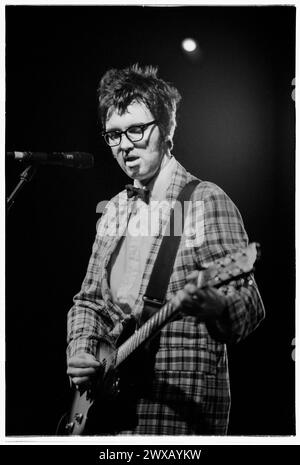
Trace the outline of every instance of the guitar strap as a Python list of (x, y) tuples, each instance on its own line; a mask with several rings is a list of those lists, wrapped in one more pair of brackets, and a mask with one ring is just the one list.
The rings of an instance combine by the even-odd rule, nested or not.
[(199, 184), (200, 180), (193, 180), (186, 184), (178, 195), (175, 205), (175, 209), (180, 204), (181, 208), (180, 213), (182, 220), (180, 231), (175, 231), (174, 214), (174, 208), (171, 209), (169, 223), (168, 227), (166, 229), (167, 234), (164, 235), (150, 278), (145, 294), (143, 297), (144, 305), (139, 323), (142, 324), (149, 318), (166, 303), (165, 297), (173, 268), (182, 233), (184, 229), (184, 224), (188, 208), (184, 208), (184, 202), (189, 200), (195, 188)]

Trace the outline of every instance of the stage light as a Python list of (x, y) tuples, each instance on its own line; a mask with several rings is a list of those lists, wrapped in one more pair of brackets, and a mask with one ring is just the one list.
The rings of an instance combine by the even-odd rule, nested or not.
[(197, 44), (195, 40), (191, 38), (187, 38), (182, 41), (182, 46), (183, 50), (189, 53), (194, 52), (195, 52), (197, 48)]

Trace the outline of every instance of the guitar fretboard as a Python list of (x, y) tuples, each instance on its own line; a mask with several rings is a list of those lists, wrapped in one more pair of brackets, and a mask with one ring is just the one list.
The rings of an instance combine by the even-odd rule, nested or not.
[(140, 328), (120, 346), (117, 350), (115, 365), (116, 367), (118, 366), (141, 345), (149, 339), (150, 337), (155, 335), (169, 320), (173, 318), (179, 308), (178, 304), (172, 299), (168, 302), (157, 312)]

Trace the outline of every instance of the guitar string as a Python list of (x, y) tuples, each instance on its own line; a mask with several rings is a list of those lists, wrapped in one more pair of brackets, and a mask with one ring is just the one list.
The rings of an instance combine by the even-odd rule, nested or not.
[[(174, 307), (174, 303), (171, 299), (160, 311), (156, 313), (140, 328), (116, 350), (115, 367), (119, 366), (125, 359), (151, 335), (152, 331), (158, 329), (161, 324), (165, 323), (167, 319), (171, 317), (175, 311)], [(219, 286), (222, 282), (225, 283), (229, 276), (230, 276), (230, 279), (237, 278), (240, 272), (245, 271), (240, 268), (238, 272), (236, 262), (239, 256), (245, 256), (245, 252), (241, 253), (239, 252), (230, 256), (226, 256), (224, 260), (230, 258), (232, 262), (235, 262), (235, 270), (236, 276), (231, 276), (229, 270), (226, 275), (226, 269), (221, 268), (223, 260), (218, 263), (220, 269), (222, 269), (221, 274), (216, 275), (207, 280), (204, 287), (212, 285), (215, 286)]]

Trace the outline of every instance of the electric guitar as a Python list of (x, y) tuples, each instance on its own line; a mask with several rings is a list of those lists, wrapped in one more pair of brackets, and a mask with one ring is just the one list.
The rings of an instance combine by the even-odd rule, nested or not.
[[(79, 435), (88, 434), (86, 428), (90, 413), (95, 407), (95, 403), (101, 399), (102, 404), (105, 405), (105, 399), (113, 399), (119, 392), (119, 384), (118, 369), (130, 356), (151, 339), (169, 322), (174, 319), (181, 310), (181, 299), (178, 293), (170, 300), (117, 348), (104, 341), (100, 341), (97, 353), (97, 358), (101, 363), (99, 374), (90, 389), (83, 391), (75, 390), (70, 411), (64, 415), (60, 421), (56, 432), (60, 435)], [(259, 244), (251, 243), (246, 247), (215, 262), (209, 267), (198, 272), (196, 280), (198, 290), (207, 287), (219, 287), (228, 283), (247, 276), (253, 271), (253, 266), (259, 255)], [(100, 420), (104, 421), (100, 415)]]

